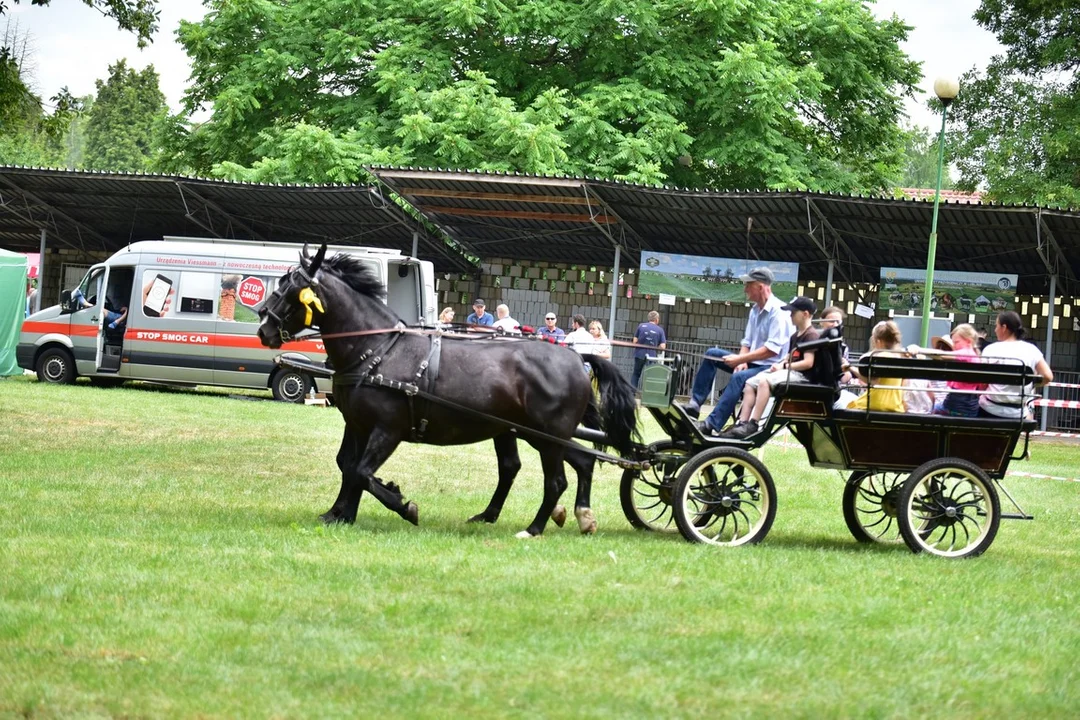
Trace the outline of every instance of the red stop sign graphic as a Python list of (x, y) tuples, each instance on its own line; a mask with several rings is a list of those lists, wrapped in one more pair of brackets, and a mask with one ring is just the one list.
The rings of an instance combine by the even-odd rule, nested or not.
[(256, 277), (250, 277), (243, 280), (239, 286), (238, 293), (238, 298), (242, 304), (249, 307), (253, 307), (264, 299), (266, 290), (264, 282), (260, 279)]

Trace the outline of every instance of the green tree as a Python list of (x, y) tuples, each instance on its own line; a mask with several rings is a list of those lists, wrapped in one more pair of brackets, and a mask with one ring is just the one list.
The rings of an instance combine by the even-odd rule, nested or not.
[(145, 171), (154, 153), (155, 126), (163, 120), (167, 109), (164, 96), (159, 88), (158, 76), (152, 65), (139, 72), (128, 67), (124, 59), (109, 67), (110, 76), (106, 81), (96, 80), (97, 95), (87, 117), (84, 166), (91, 169), (122, 171)]
[[(934, 133), (928, 128), (916, 126), (908, 129), (905, 145), (903, 173), (899, 183), (900, 188), (927, 188), (932, 189), (936, 187), (939, 155), (938, 134)], [(942, 189), (953, 189), (954, 184), (950, 177), (948, 167), (945, 167), (942, 179)]]
[(45, 114), (41, 99), (31, 91), (24, 76), (24, 69), (30, 64), (31, 54), (30, 44), (27, 34), (19, 30), (18, 25), (8, 22), (0, 43), (0, 163), (18, 165), (51, 166), (64, 164), (65, 155), (63, 138), (80, 111), (81, 104), (70, 96), (66, 88), (51, 99), (53, 113)]
[[(481, 3), (465, 0), (432, 3), (420, 0), (297, 0), (287, 3), (258, 0), (208, 0), (209, 11), (200, 23), (182, 23), (179, 36), (194, 65), (184, 114), (171, 119), (159, 167), (254, 180), (353, 181), (363, 176), (363, 164), (378, 163), (587, 175), (643, 182), (754, 188), (864, 189), (890, 187), (902, 164), (904, 135), (897, 125), (902, 100), (919, 78), (918, 67), (897, 48), (910, 30), (896, 18), (878, 22), (858, 0), (780, 0), (697, 2), (654, 0), (596, 4), (559, 0)], [(213, 110), (209, 122), (190, 127), (186, 120), (201, 109)]]
[[(84, 4), (97, 10), (104, 16), (114, 18), (121, 29), (136, 33), (140, 47), (144, 47), (152, 41), (152, 35), (158, 28), (159, 12), (156, 8), (156, 0), (81, 0)], [(0, 0), (0, 15), (6, 14), (8, 6), (8, 0)], [(53, 0), (31, 0), (31, 5), (46, 6)], [(19, 4), (21, 0), (10, 0), (15, 4)]]
[(960, 173), (959, 186), (968, 190), (983, 186), (990, 198), (1004, 202), (1080, 206), (1080, 73), (1080, 11), (1075, 0), (983, 0), (974, 17), (979, 24), (995, 34), (1007, 52), (993, 58), (984, 73), (970, 71), (961, 78), (961, 93), (949, 112), (954, 121), (949, 150)]

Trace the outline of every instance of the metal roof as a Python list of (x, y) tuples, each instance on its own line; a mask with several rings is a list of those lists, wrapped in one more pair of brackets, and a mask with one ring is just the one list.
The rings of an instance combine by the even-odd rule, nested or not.
[[(371, 167), (371, 173), (476, 256), (552, 260), (585, 265), (610, 265), (616, 242), (629, 254), (628, 265), (639, 265), (641, 250), (720, 257), (747, 257), (801, 263), (800, 279), (825, 280), (830, 257), (841, 280), (878, 282), (881, 266), (926, 267), (933, 201), (840, 195), (798, 191), (719, 191), (654, 187), (584, 178), (385, 167)], [(1018, 273), (1021, 292), (1041, 293), (1052, 270), (1057, 272), (1062, 291), (1080, 292), (1080, 211), (1026, 206), (1005, 206), (965, 200), (958, 202), (945, 201), (940, 205), (936, 270)]]
[(466, 271), (475, 269), (471, 261), (427, 229), (422, 222), (387, 197), (382, 188), (374, 186), (250, 184), (172, 175), (146, 175), (0, 166), (0, 246), (19, 251), (37, 251), (42, 227), (47, 231), (47, 242), (86, 251), (114, 251), (137, 240), (159, 239), (167, 235), (213, 237), (280, 242), (323, 242), (395, 249), (405, 253), (411, 252), (414, 231), (418, 233), (418, 254), (442, 271)]
[[(839, 281), (877, 282), (881, 266), (925, 267), (933, 205), (931, 201), (789, 191), (721, 191), (644, 186), (589, 178), (387, 167), (368, 168), (382, 186), (248, 184), (186, 177), (0, 167), (0, 247), (36, 251), (43, 226), (52, 242), (80, 249), (112, 251), (132, 241), (174, 235), (229, 237), (273, 241), (320, 241), (410, 250), (414, 230), (419, 232), (419, 254), (442, 271), (466, 272), (476, 269), (463, 254), (426, 228), (433, 227), (474, 257), (553, 261), (581, 265), (611, 266), (616, 244), (623, 248), (625, 266), (639, 266), (642, 251), (799, 262), (801, 280), (825, 280), (831, 258)], [(943, 202), (940, 209), (936, 261), (937, 270), (1018, 273), (1021, 293), (1044, 294), (1048, 276), (1056, 273), (1062, 294), (1080, 295), (1080, 211), (965, 202)]]

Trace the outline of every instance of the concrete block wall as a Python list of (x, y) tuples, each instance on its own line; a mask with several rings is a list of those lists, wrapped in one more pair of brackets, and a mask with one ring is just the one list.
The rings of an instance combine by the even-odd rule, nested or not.
[[(749, 305), (740, 302), (724, 303), (678, 298), (671, 308), (660, 307), (656, 298), (637, 293), (637, 275), (632, 269), (621, 272), (615, 328), (608, 328), (612, 274), (610, 267), (573, 266), (549, 262), (514, 261), (496, 258), (484, 263), (479, 276), (447, 276), (439, 278), (440, 307), (451, 305), (461, 321), (471, 312), (471, 300), (478, 295), (486, 300), (490, 313), (500, 301), (509, 305), (512, 315), (521, 323), (540, 327), (549, 309), (559, 315), (559, 326), (569, 330), (572, 314), (581, 313), (588, 319), (600, 319), (610, 336), (632, 334), (638, 323), (645, 321), (650, 310), (657, 310), (666, 321), (665, 330), (669, 339), (736, 347), (743, 336)], [(830, 300), (848, 313), (844, 336), (854, 354), (868, 350), (871, 328), (880, 320), (888, 319), (888, 313), (876, 311), (871, 319), (855, 315), (856, 303), (876, 303), (878, 287), (873, 284), (834, 283)], [(1080, 371), (1080, 298), (1058, 296), (1055, 300), (1055, 326), (1051, 360), (1054, 370)], [(1045, 354), (1046, 319), (1049, 311), (1048, 298), (1040, 296), (1019, 296), (1016, 304), (1030, 335)], [(822, 310), (825, 306), (825, 283), (812, 281), (800, 284), (799, 293), (814, 298)], [(993, 334), (994, 315), (977, 315), (973, 324)], [(965, 314), (955, 314), (954, 323), (969, 321)]]

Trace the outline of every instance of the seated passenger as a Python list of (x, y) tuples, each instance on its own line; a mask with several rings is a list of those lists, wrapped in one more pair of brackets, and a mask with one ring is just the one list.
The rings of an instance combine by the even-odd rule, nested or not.
[(739, 419), (736, 424), (720, 433), (719, 437), (734, 438), (745, 438), (760, 432), (759, 423), (772, 393), (772, 388), (781, 383), (810, 383), (809, 374), (814, 365), (815, 351), (801, 351), (800, 346), (819, 338), (819, 332), (813, 327), (812, 318), (817, 309), (814, 301), (807, 297), (798, 296), (780, 309), (789, 312), (796, 331), (789, 341), (790, 359), (786, 358), (768, 367), (765, 372), (758, 373), (747, 379), (744, 387)]
[[(1012, 310), (998, 314), (994, 331), (998, 341), (987, 346), (983, 352), (983, 358), (999, 358), (1020, 361), (1038, 375), (1037, 385), (1042, 386), (1053, 381), (1053, 373), (1039, 348), (1033, 344), (1024, 341), (1025, 333), (1018, 314)], [(980, 416), (1012, 418), (1031, 417), (1030, 403), (1034, 400), (1034, 389), (1030, 383), (1026, 387), (995, 384), (989, 384), (988, 394), (979, 396)], [(1020, 396), (1022, 389), (1024, 397), (1023, 404)]]
[[(953, 349), (951, 356), (954, 359), (973, 363), (980, 354), (977, 348), (978, 338), (976, 330), (970, 324), (964, 323), (953, 329), (949, 343)], [(979, 407), (979, 396), (975, 394), (949, 392), (935, 408), (935, 414), (963, 417), (977, 417)], [(987, 389), (986, 384), (968, 383), (949, 380), (946, 385), (950, 390), (973, 391)]]
[[(853, 410), (867, 410), (904, 413), (906, 409), (904, 402), (901, 379), (873, 377), (869, 382), (869, 387), (866, 393), (852, 400), (846, 408)], [(896, 351), (895, 355), (889, 352), (888, 356), (899, 356), (903, 351), (901, 344), (901, 332), (894, 321), (881, 321), (873, 328), (871, 336), (871, 347), (880, 357), (882, 351)], [(851, 370), (854, 376), (860, 380), (866, 382), (857, 368), (852, 365)]]
[[(109, 329), (115, 329), (125, 327), (128, 310), (127, 306), (121, 307), (119, 311), (115, 309), (118, 304), (107, 297), (105, 305), (105, 323)], [(86, 299), (81, 289), (75, 289), (72, 294), (72, 301), (78, 309), (93, 308), (94, 304)]]

